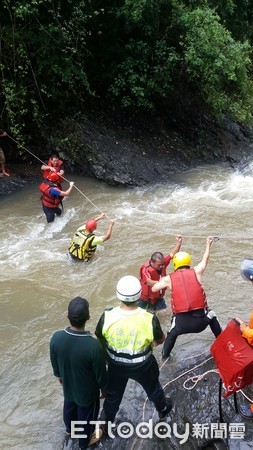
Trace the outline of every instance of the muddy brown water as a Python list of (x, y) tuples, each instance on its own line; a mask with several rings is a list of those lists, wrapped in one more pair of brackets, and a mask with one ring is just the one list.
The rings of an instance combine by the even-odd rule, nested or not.
[[(63, 433), (61, 388), (52, 373), (49, 358), (49, 341), (53, 332), (67, 325), (66, 312), (69, 301), (77, 295), (85, 296), (90, 302), (91, 318), (87, 327), (93, 333), (97, 322), (105, 307), (116, 305), (115, 286), (120, 277), (127, 274), (138, 275), (140, 265), (147, 260), (154, 251), (159, 250), (167, 254), (175, 243), (175, 236), (178, 232), (184, 236), (182, 249), (191, 253), (194, 265), (202, 259), (207, 235), (222, 237), (212, 246), (209, 263), (203, 279), (209, 305), (215, 310), (223, 326), (236, 314), (247, 320), (253, 304), (252, 287), (240, 277), (240, 264), (244, 257), (253, 257), (252, 207), (253, 203), (253, 164), (249, 164), (241, 173), (224, 166), (203, 166), (180, 175), (166, 185), (132, 189), (110, 188), (102, 182), (75, 176), (74, 181), (83, 194), (76, 190), (64, 203), (64, 215), (48, 226), (41, 211), (39, 193), (35, 186), (27, 187), (0, 202), (1, 231), (0, 260), (1, 277), (0, 281), (1, 311), (0, 335), (1, 371), (0, 395), (1, 399), (0, 414), (1, 431), (0, 449), (52, 450), (62, 448)], [(67, 250), (74, 232), (88, 217), (99, 215), (100, 211), (106, 211), (108, 218), (117, 218), (111, 240), (98, 248), (94, 259), (90, 264), (74, 263), (68, 259)], [(208, 349), (213, 339), (210, 329), (200, 334), (183, 336), (178, 339), (173, 356), (175, 361)], [(128, 394), (134, 397), (135, 385), (131, 382), (121, 405), (132, 418), (142, 407), (140, 401), (128, 403)], [(170, 308), (167, 314), (160, 316), (162, 327), (166, 333), (170, 319)], [(107, 218), (99, 223), (98, 234), (106, 230), (109, 222)], [(155, 349), (155, 356), (160, 360), (161, 347)]]

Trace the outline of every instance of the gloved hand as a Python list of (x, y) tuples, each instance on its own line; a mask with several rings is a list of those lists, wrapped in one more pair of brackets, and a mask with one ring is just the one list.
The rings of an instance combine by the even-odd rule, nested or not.
[(74, 186), (74, 182), (72, 180), (70, 183), (70, 187), (73, 187)]

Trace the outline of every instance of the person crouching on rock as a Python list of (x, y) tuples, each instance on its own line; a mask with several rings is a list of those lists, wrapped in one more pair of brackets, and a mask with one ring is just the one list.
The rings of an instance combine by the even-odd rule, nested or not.
[(213, 237), (208, 237), (206, 243), (206, 248), (202, 260), (198, 265), (191, 269), (191, 256), (185, 252), (177, 252), (173, 258), (174, 272), (164, 277), (152, 287), (152, 291), (156, 292), (168, 287), (171, 292), (171, 303), (173, 315), (172, 319), (171, 328), (167, 335), (163, 349), (163, 357), (168, 358), (175, 344), (176, 340), (179, 335), (190, 333), (198, 333), (204, 330), (209, 325), (216, 338), (220, 334), (222, 330), (214, 312), (208, 308), (206, 300), (206, 295), (201, 284), (202, 275), (207, 265), (211, 246), (213, 242)]
[(78, 228), (76, 232), (73, 237), (73, 239), (69, 248), (69, 253), (72, 258), (76, 260), (83, 261), (89, 261), (93, 256), (96, 250), (97, 246), (102, 244), (106, 241), (110, 239), (112, 233), (112, 229), (115, 221), (112, 218), (110, 221), (109, 226), (105, 235), (100, 236), (96, 236), (94, 232), (97, 227), (97, 222), (105, 217), (105, 213), (101, 213), (96, 219), (91, 218), (85, 224)]
[(71, 192), (75, 183), (71, 181), (69, 188), (65, 191), (61, 191), (59, 181), (60, 179), (58, 173), (50, 172), (46, 179), (42, 182), (39, 188), (42, 193), (41, 197), (42, 205), (43, 210), (46, 216), (47, 222), (50, 223), (54, 221), (55, 215), (60, 216), (62, 213), (62, 208), (59, 206), (62, 205), (62, 198), (68, 196)]

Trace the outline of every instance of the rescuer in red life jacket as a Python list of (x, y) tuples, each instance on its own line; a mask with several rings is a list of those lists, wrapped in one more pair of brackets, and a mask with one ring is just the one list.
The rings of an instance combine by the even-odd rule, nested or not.
[(164, 277), (152, 287), (152, 291), (155, 292), (168, 287), (171, 292), (171, 305), (173, 314), (171, 324), (171, 328), (167, 335), (163, 348), (163, 357), (168, 358), (175, 344), (176, 340), (179, 335), (190, 333), (198, 333), (202, 331), (209, 325), (216, 338), (222, 330), (214, 312), (208, 309), (205, 293), (201, 284), (201, 277), (207, 265), (211, 246), (213, 242), (213, 238), (207, 237), (206, 248), (202, 260), (198, 265), (191, 269), (191, 256), (185, 252), (177, 252), (173, 258), (174, 272)]
[(142, 265), (140, 269), (140, 280), (142, 288), (141, 297), (138, 302), (138, 306), (151, 312), (154, 312), (158, 310), (165, 310), (166, 308), (165, 300), (164, 299), (165, 289), (162, 289), (157, 292), (152, 292), (151, 288), (163, 277), (166, 275), (166, 269), (175, 254), (180, 251), (182, 240), (182, 236), (177, 234), (176, 239), (176, 244), (169, 254), (165, 256), (160, 252), (156, 252), (151, 255), (151, 259)]
[(64, 169), (64, 165), (63, 161), (59, 159), (59, 153), (56, 151), (51, 154), (51, 156), (48, 161), (47, 166), (46, 164), (42, 164), (41, 169), (43, 173), (43, 178), (46, 179), (51, 172), (56, 173), (58, 173), (59, 176), (60, 174), (59, 183), (63, 183)]
[[(248, 342), (253, 347), (253, 312), (252, 310), (250, 320), (248, 324), (241, 320), (240, 318), (236, 317), (237, 322), (239, 322), (242, 335)], [(241, 265), (241, 274), (244, 279), (249, 280), (253, 285), (253, 259), (245, 259)], [(239, 406), (239, 412), (241, 416), (247, 419), (253, 419), (253, 404), (243, 404)]]
[(39, 188), (42, 194), (41, 196), (42, 206), (44, 212), (46, 216), (47, 222), (49, 223), (54, 221), (55, 215), (60, 216), (62, 212), (62, 208), (59, 207), (62, 203), (62, 198), (68, 196), (72, 190), (73, 186), (74, 186), (74, 182), (70, 182), (70, 186), (66, 191), (62, 191), (60, 187), (59, 179), (59, 175), (54, 172), (50, 172), (46, 180), (42, 182)]

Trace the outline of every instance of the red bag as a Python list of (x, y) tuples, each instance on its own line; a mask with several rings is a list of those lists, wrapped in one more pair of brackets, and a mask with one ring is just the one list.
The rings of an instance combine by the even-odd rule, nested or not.
[(225, 392), (222, 397), (227, 397), (233, 393), (252, 383), (253, 381), (253, 347), (249, 345), (246, 339), (242, 337), (239, 325), (235, 320), (231, 320), (225, 329), (215, 340), (210, 349), (212, 355), (216, 363), (217, 368), (224, 385)]

